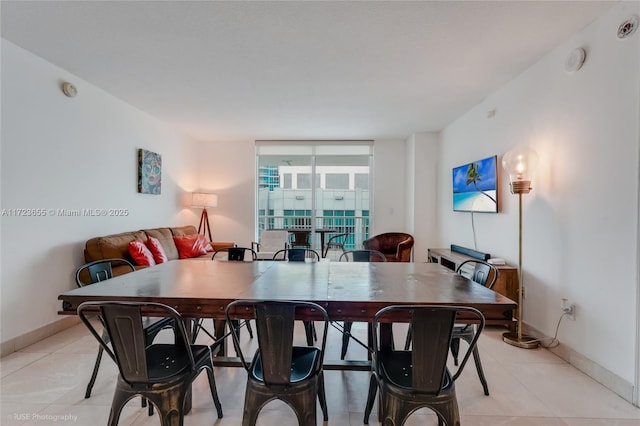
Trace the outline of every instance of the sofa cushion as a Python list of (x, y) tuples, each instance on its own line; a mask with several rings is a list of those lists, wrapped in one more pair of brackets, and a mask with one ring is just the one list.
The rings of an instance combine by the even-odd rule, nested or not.
[[(157, 265), (168, 261), (168, 259), (162, 244), (160, 243), (158, 239), (148, 235), (147, 246), (150, 252), (152, 253), (154, 261), (155, 261)], [(172, 242), (173, 244), (173, 239)]]
[(166, 256), (168, 260), (175, 260), (179, 258), (179, 253), (173, 238), (172, 230), (169, 228), (156, 228), (152, 229), (146, 229), (142, 231), (148, 236), (153, 237), (157, 239), (160, 243), (164, 249)]
[(179, 259), (186, 259), (201, 256), (213, 251), (213, 250), (210, 244), (206, 242), (205, 237), (199, 234), (194, 235), (174, 236), (174, 240), (179, 253)]
[(194, 235), (198, 233), (196, 228), (192, 225), (186, 225), (188, 226), (175, 227), (171, 228), (171, 231), (173, 236), (177, 236)]
[(133, 260), (129, 253), (129, 242), (137, 240), (146, 242), (147, 238), (145, 233), (141, 231), (135, 231), (133, 232), (128, 232), (101, 237), (93, 238), (87, 241), (85, 248), (85, 259), (86, 263), (96, 260), (115, 258), (123, 258), (129, 260)]
[(139, 240), (129, 242), (129, 252), (136, 264), (143, 266), (152, 266), (156, 264), (153, 256), (151, 252), (143, 242)]

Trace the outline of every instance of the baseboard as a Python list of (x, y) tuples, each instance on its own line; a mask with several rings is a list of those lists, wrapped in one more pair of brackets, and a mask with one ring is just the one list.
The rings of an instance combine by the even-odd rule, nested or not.
[[(633, 384), (627, 381), (583, 355), (561, 343), (556, 347), (547, 349), (590, 377), (598, 382), (630, 403), (635, 405), (633, 398), (633, 392), (634, 388)], [(545, 335), (538, 330), (525, 324), (523, 331), (532, 336), (544, 341), (550, 341), (553, 337)]]
[(67, 316), (37, 329), (1, 343), (0, 346), (0, 357), (3, 357), (20, 350), (43, 339), (51, 336), (77, 324), (81, 321), (77, 316)]

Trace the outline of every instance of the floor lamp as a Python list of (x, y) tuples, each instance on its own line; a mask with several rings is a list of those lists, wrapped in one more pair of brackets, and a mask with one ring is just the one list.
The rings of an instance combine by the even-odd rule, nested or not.
[(198, 229), (199, 234), (202, 230), (203, 235), (208, 235), (209, 241), (213, 241), (209, 221), (208, 215), (207, 208), (213, 207), (217, 207), (217, 195), (209, 193), (203, 193), (194, 192), (192, 195), (192, 207), (197, 207), (202, 208), (202, 212)]
[(503, 334), (503, 341), (514, 346), (527, 349), (535, 348), (539, 346), (539, 341), (533, 337), (522, 334), (523, 322), (523, 300), (524, 296), (523, 289), (522, 256), (522, 194), (528, 194), (531, 190), (532, 175), (535, 170), (537, 162), (537, 154), (531, 149), (527, 147), (518, 147), (508, 152), (503, 156), (502, 165), (505, 171), (509, 174), (510, 186), (512, 194), (518, 195), (519, 202), (518, 265), (518, 319), (516, 332), (508, 332)]

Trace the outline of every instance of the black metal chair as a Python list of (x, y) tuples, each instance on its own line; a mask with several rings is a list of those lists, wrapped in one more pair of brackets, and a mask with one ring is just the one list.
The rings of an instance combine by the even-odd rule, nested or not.
[(310, 240), (311, 232), (310, 230), (293, 229), (289, 230), (290, 236), (289, 247), (293, 248), (298, 247), (310, 248), (311, 246)]
[[(216, 260), (216, 256), (221, 253), (227, 253), (227, 258), (224, 260), (233, 261), (245, 261), (246, 254), (247, 252), (251, 253), (251, 261), (257, 261), (257, 255), (256, 251), (251, 248), (245, 247), (224, 247), (226, 248), (221, 248), (215, 251), (212, 256), (212, 260)], [(219, 256), (217, 260), (221, 260)]]
[[(454, 382), (460, 375), (484, 327), (484, 317), (480, 311), (470, 307), (397, 305), (384, 308), (376, 313), (372, 324), (373, 330), (373, 349), (372, 362), (373, 368), (363, 423), (368, 423), (378, 387), (380, 391), (379, 421), (385, 425), (403, 425), (411, 413), (420, 408), (427, 407), (437, 413), (439, 426), (460, 426), (460, 420)], [(456, 373), (452, 375), (446, 366), (455, 320), (458, 313), (463, 313), (469, 317), (476, 317), (479, 324), (477, 331), (470, 344), (471, 348), (465, 355)], [(409, 321), (415, 333), (411, 350), (398, 350), (380, 346), (378, 332), (379, 323), (395, 322), (402, 317)]]
[[(308, 259), (312, 262), (316, 262), (320, 261), (320, 256), (315, 250), (307, 248), (301, 248), (289, 248), (280, 250), (275, 253), (272, 260), (287, 260), (291, 262), (304, 262)], [(312, 346), (317, 339), (317, 335), (313, 321), (303, 321), (308, 345)]]
[[(474, 260), (463, 261), (457, 268), (456, 272), (490, 289), (493, 287), (498, 277), (498, 269), (493, 265), (481, 260)], [(453, 357), (454, 365), (458, 366), (458, 361), (460, 342), (460, 338), (470, 344), (477, 331), (474, 324), (456, 324), (453, 330), (453, 335), (450, 347)], [(485, 395), (489, 395), (488, 384), (482, 366), (478, 348), (476, 346), (472, 351), (477, 372)], [(407, 351), (411, 343), (412, 335), (412, 330), (409, 328), (405, 345)]]
[[(202, 370), (207, 370), (212, 397), (217, 411), (218, 419), (223, 416), (213, 373), (213, 352), (217, 350), (218, 342), (211, 346), (190, 344), (190, 339), (181, 316), (176, 310), (169, 306), (157, 303), (97, 302), (84, 302), (78, 308), (79, 317), (104, 350), (118, 365), (119, 373), (108, 422), (108, 426), (117, 426), (122, 408), (133, 397), (140, 396), (147, 401), (158, 410), (162, 426), (177, 426), (183, 424), (185, 399), (192, 383)], [(146, 332), (143, 326), (143, 319), (149, 315), (169, 317), (175, 325), (176, 341), (172, 344), (146, 344)], [(88, 317), (97, 314), (109, 338), (113, 350), (109, 347), (109, 343), (98, 331)]]
[(306, 260), (315, 261), (320, 261), (320, 256), (315, 250), (307, 248), (301, 248), (292, 248), (282, 249), (274, 253), (272, 260), (279, 261), (287, 260), (293, 262), (305, 262)]
[(344, 252), (344, 246), (349, 233), (342, 233), (331, 236), (325, 245), (324, 250), (323, 257), (326, 257), (329, 250), (332, 249), (338, 249)]
[[(386, 256), (382, 253), (376, 250), (349, 250), (351, 251), (346, 251), (340, 256), (339, 261), (342, 262), (386, 262)], [(351, 331), (353, 322), (344, 321), (341, 331), (342, 335), (341, 360), (345, 358), (351, 336), (352, 338)]]
[[(227, 253), (226, 261), (238, 261), (242, 262), (245, 261), (245, 254), (249, 251), (251, 254), (251, 261), (257, 261), (257, 255), (256, 251), (251, 248), (243, 247), (227, 247), (216, 250), (212, 256), (212, 260), (221, 260), (219, 255), (218, 259), (216, 259), (216, 255), (220, 253)], [(247, 321), (242, 323), (242, 325), (246, 325), (247, 331), (250, 337), (253, 338), (253, 330), (249, 321)], [(223, 330), (218, 330), (217, 334), (223, 333), (224, 326), (222, 325), (219, 327)], [(198, 323), (201, 329), (203, 319), (200, 319)], [(214, 329), (216, 325), (216, 321), (214, 319)], [(233, 326), (238, 327), (238, 324), (233, 324)], [(238, 349), (236, 346), (236, 353), (238, 353)]]
[[(296, 414), (299, 424), (303, 426), (316, 426), (316, 398), (318, 398), (323, 414), (324, 421), (328, 421), (328, 416), (322, 368), (329, 320), (326, 310), (315, 303), (294, 301), (268, 301), (240, 300), (228, 304), (226, 311), (226, 321), (252, 318), (256, 321), (258, 348), (250, 364), (240, 352), (241, 361), (248, 374), (244, 405), (242, 426), (252, 426), (256, 424), (258, 415), (263, 406), (272, 400), (279, 399), (289, 405)], [(316, 320), (324, 321), (324, 332), (320, 347), (306, 346), (293, 346), (294, 320), (301, 316), (312, 317)], [(238, 344), (238, 333), (233, 328), (232, 335)]]
[[(76, 283), (78, 287), (81, 287), (109, 279), (113, 277), (113, 268), (120, 268), (129, 272), (134, 272), (135, 268), (133, 264), (124, 259), (105, 259), (88, 263), (79, 267), (76, 271)], [(151, 343), (160, 331), (166, 328), (173, 327), (173, 321), (169, 318), (147, 318), (144, 323), (145, 331), (145, 341), (147, 345)], [(85, 393), (85, 398), (89, 398), (96, 380), (104, 349), (100, 345), (92, 374)], [(109, 341), (105, 330), (102, 337), (108, 343)], [(143, 398), (143, 408), (146, 404)]]
[(106, 259), (90, 262), (79, 267), (76, 271), (76, 286), (81, 287), (109, 279), (113, 277), (113, 271), (114, 267), (125, 271), (126, 272), (134, 272), (135, 268), (133, 264), (125, 259), (115, 258), (113, 259)]
[(339, 258), (340, 262), (344, 261), (359, 262), (386, 262), (387, 260), (384, 254), (376, 250), (352, 250), (348, 251), (344, 251)]

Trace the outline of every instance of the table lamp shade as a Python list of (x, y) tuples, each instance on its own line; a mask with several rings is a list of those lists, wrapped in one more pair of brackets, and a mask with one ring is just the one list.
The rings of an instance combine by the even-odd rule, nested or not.
[(204, 208), (213, 207), (217, 207), (218, 200), (216, 194), (195, 192), (192, 195), (192, 201), (191, 205), (194, 207), (200, 207)]

